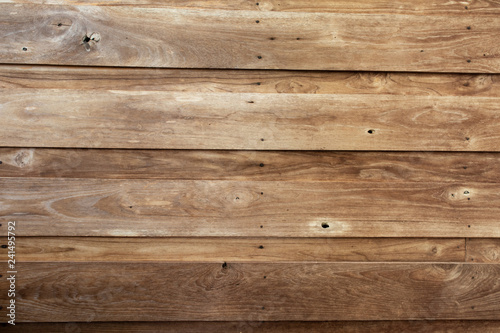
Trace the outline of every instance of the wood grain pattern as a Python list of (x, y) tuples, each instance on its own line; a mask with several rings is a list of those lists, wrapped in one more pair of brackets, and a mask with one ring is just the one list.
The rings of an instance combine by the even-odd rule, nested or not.
[(92, 149), (0, 148), (0, 177), (96, 178), (129, 179), (205, 180), (314, 181), (345, 182), (438, 182), (444, 183), (497, 182), (500, 178), (500, 153), (446, 153), (424, 152), (364, 152), (250, 151), (163, 150), (110, 150)]
[(245, 70), (223, 70), (123, 68), (91, 67), (0, 65), (0, 88), (7, 89), (26, 88), (45, 89), (152, 91), (198, 92), (265, 93), (287, 93), (300, 94), (304, 93), (321, 94), (384, 94), (426, 96), (471, 96), (498, 97), (500, 93), (500, 76), (495, 74), (443, 74), (409, 73), (305, 71)]
[(476, 183), (460, 184), (438, 183), (311, 182), (211, 181), (121, 180), (31, 178), (2, 178), (0, 182), (0, 211), (1, 221), (16, 220), (20, 227), (16, 229), (19, 236), (191, 236), (308, 237), (500, 237), (497, 225), (500, 197), (497, 184)]
[(359, 238), (349, 239), (315, 238), (306, 239), (302, 238), (151, 238), (59, 237), (25, 237), (17, 239), (17, 262), (24, 262), (111, 262), (132, 261), (151, 262), (247, 262), (366, 262), (382, 261), (411, 262), (463, 262), (465, 257), (465, 239), (401, 239), (381, 238), (365, 239)]
[(462, 96), (459, 105), (455, 96), (420, 96), (414, 99), (407, 96), (387, 95), (358, 95), (270, 94), (199, 93), (144, 91), (93, 91), (90, 96), (88, 91), (45, 89), (13, 89), (6, 95), (0, 95), (0, 113), (3, 118), (0, 139), (3, 146), (24, 147), (140, 148), (207, 149), (281, 150), (413, 150), (436, 151), (498, 151), (500, 146), (500, 129), (498, 108), (499, 98), (487, 97), (478, 98)]
[(224, 264), (107, 263), (18, 263), (23, 278), (18, 281), (19, 294), (17, 314), (21, 321), (57, 322), (74, 321), (160, 321), (170, 320), (268, 321), (294, 320), (304, 321), (340, 320), (455, 319), (498, 320), (500, 316), (500, 287), (497, 282), (500, 266), (487, 264), (403, 264), (395, 263), (279, 264), (234, 264), (229, 262)]
[(453, 333), (457, 332), (480, 333), (497, 333), (500, 328), (500, 321), (429, 321), (420, 320), (416, 321), (357, 321), (309, 322), (254, 322), (250, 321), (236, 322), (127, 322), (89, 323), (85, 322), (57, 323), (18, 323), (15, 328), (8, 326), (3, 331), (7, 333), (16, 332), (37, 333), (41, 332), (66, 333), (76, 331), (82, 333), (110, 332), (121, 333), (144, 332), (148, 333), (169, 332), (198, 333), (214, 333), (227, 332), (250, 333), (258, 332), (263, 333), (328, 333), (332, 332), (349, 333), (383, 332), (390, 333), (412, 332), (419, 333)]
[(466, 259), (468, 262), (485, 263), (500, 263), (500, 238), (490, 238), (480, 239), (468, 238), (467, 241), (467, 255)]
[(500, 42), (499, 16), (474, 14), (466, 15), (402, 15), (288, 12), (235, 10), (208, 10), (173, 8), (145, 8), (128, 6), (24, 5), (2, 4), (0, 24), (7, 27), (0, 36), (5, 44), (0, 51), (1, 63), (108, 66), (199, 68), (278, 69), (444, 72), (500, 73), (500, 59), (496, 45)]

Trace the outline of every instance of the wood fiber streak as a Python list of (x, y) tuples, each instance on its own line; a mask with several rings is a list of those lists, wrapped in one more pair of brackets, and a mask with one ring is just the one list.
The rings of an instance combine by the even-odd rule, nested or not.
[(385, 94), (421, 96), (471, 96), (498, 97), (500, 93), (500, 76), (495, 74), (443, 74), (407, 73), (353, 72), (248, 70), (196, 70), (127, 68), (48, 66), (30, 66), (0, 65), (0, 88), (10, 89), (23, 88), (46, 89), (101, 90), (201, 92), (255, 93), (370, 94), (381, 95)]
[(0, 95), (0, 113), (3, 118), (0, 139), (3, 146), (24, 147), (207, 149), (282, 150), (414, 150), (437, 151), (500, 151), (499, 98), (462, 96), (458, 105), (456, 96), (419, 96), (415, 98), (395, 95), (343, 95), (224, 93), (198, 93), (147, 91), (99, 91), (43, 89), (14, 89), (7, 95)]
[(457, 332), (480, 333), (497, 333), (500, 329), (500, 321), (429, 321), (420, 320), (416, 321), (353, 321), (309, 322), (254, 322), (250, 321), (232, 322), (101, 322), (90, 323), (86, 322), (70, 323), (24, 323), (16, 324), (15, 328), (8, 326), (3, 331), (7, 333), (21, 331), (28, 333), (50, 332), (55, 333), (68, 333), (68, 330), (77, 330), (81, 333), (126, 333), (139, 332), (154, 333), (163, 332), (206, 333), (236, 332), (247, 333), (257, 332), (262, 333), (329, 333), (333, 332), (344, 333), (358, 333), (375, 332), (398, 333), (405, 332), (426, 333), (430, 332), (437, 333), (453, 333)]
[(219, 264), (73, 263), (18, 263), (18, 269), (23, 272), (23, 278), (18, 280), (17, 314), (21, 321), (56, 322), (77, 321), (197, 321), (271, 321), (294, 320), (303, 321), (348, 320), (464, 319), (485, 320), (498, 320), (500, 316), (500, 288), (497, 277), (500, 272), (499, 265), (479, 264), (385, 264), (370, 263), (320, 264), (235, 264), (229, 263)]
[(497, 182), (500, 177), (500, 154), (496, 153), (377, 152), (262, 151), (150, 150), (124, 150), (20, 148), (0, 148), (0, 177), (99, 178), (128, 179), (203, 180), (316, 181), (343, 182), (480, 182)]
[[(1, 63), (103, 66), (192, 68), (275, 69), (381, 71), (500, 73), (500, 59), (499, 52), (500, 32), (498, 15), (461, 15), (404, 15), (300, 12), (240, 10), (209, 10), (174, 8), (144, 8), (132, 6), (99, 6), (16, 4), (3, 3), (0, 13), (0, 25), (5, 27), (2, 33), (3, 46), (0, 50)], [(84, 42), (86, 36), (94, 39)]]
[[(316, 237), (499, 237), (498, 220), (500, 196), (497, 184), (474, 183), (462, 184), (436, 183), (310, 182), (209, 181), (123, 180), (35, 178), (1, 178), (0, 221), (16, 220), (19, 225), (18, 236), (181, 236)], [(0, 233), (7, 233), (4, 226)]]
[(17, 241), (18, 250), (16, 258), (18, 262), (83, 262), (87, 261), (110, 262), (116, 261), (195, 262), (311, 262), (336, 262), (341, 261), (372, 262), (376, 261), (419, 262), (463, 262), (465, 255), (464, 239), (407, 239), (375, 238), (369, 239), (295, 238), (133, 238), (39, 237), (19, 237)]
[(500, 263), (500, 238), (482, 239), (475, 239), (467, 239), (467, 256), (466, 260), (469, 262), (484, 263)]

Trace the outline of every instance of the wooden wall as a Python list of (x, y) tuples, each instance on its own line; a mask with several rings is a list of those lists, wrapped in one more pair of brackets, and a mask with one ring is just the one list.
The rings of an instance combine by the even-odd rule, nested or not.
[[(16, 328), (6, 324), (6, 331), (51, 332), (498, 332), (500, 328), (500, 3), (494, 0), (440, 1), (328, 0), (308, 1), (286, 0), (115, 0), (101, 3), (93, 0), (0, 0), (0, 235), (6, 244), (8, 221), (16, 221)], [(0, 319), (6, 322), (7, 293), (0, 293)], [(8, 248), (0, 248), (4, 276)], [(7, 279), (0, 279), (0, 290), (8, 290)]]

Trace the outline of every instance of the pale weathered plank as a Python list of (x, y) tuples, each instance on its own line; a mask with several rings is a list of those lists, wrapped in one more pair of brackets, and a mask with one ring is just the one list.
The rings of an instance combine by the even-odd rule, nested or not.
[(4, 46), (0, 50), (1, 63), (10, 63), (105, 66), (208, 68), (355, 70), (439, 72), (500, 73), (500, 61), (497, 45), (500, 41), (499, 15), (482, 15), (463, 9), (468, 15), (407, 15), (289, 12), (243, 10), (208, 10), (173, 8), (149, 8), (130, 6), (20, 5), (4, 3), (0, 12), (0, 24), (5, 27), (0, 35)]
[(368, 152), (244, 151), (168, 150), (127, 150), (20, 148), (0, 148), (0, 177), (97, 178), (134, 179), (207, 180), (248, 180), (271, 181), (320, 181), (341, 182), (345, 181), (384, 182), (497, 182), (500, 178), (500, 153), (446, 153), (424, 152)]
[(411, 183), (337, 182), (221, 181), (116, 180), (52, 178), (0, 178), (0, 221), (15, 220), (19, 226), (17, 230), (19, 236), (253, 236), (304, 237), (500, 237), (500, 229), (496, 227), (500, 210), (500, 195), (497, 184), (479, 183), (456, 184), (452, 183)]
[(233, 332), (238, 333), (305, 333), (329, 333), (333, 332), (344, 333), (359, 333), (374, 332), (397, 333), (405, 332), (428, 333), (452, 333), (457, 332), (480, 333), (497, 333), (500, 329), (500, 321), (487, 321), (483, 320), (463, 321), (428, 321), (420, 320), (418, 321), (354, 321), (308, 322), (262, 322), (252, 321), (230, 322), (105, 322), (91, 323), (87, 322), (53, 323), (18, 323), (15, 327), (8, 325), (3, 332), (16, 332), (37, 333), (41, 332), (64, 333), (72, 332), (87, 333), (94, 333), (98, 332), (107, 333), (128, 333), (137, 332), (156, 333), (160, 332), (209, 333)]
[(361, 150), (498, 151), (500, 147), (500, 127), (498, 107), (500, 98), (486, 97), (419, 96), (412, 98), (402, 95), (310, 94), (200, 93), (145, 91), (99, 91), (43, 89), (11, 89), (8, 94), (0, 95), (0, 114), (2, 118), (0, 139), (2, 146), (25, 147), (139, 148), (212, 149), (291, 150)]
[(455, 96), (473, 96), (496, 97), (500, 96), (500, 76), (495, 74), (445, 74), (366, 72), (330, 72), (326, 71), (222, 70), (122, 68), (50, 66), (32, 66), (0, 65), (0, 88), (10, 89), (21, 88), (51, 89), (107, 90), (158, 91), (195, 92), (268, 93), (280, 93), (349, 94), (375, 94)]
[(368, 320), (451, 319), (498, 320), (500, 316), (500, 286), (498, 282), (500, 265), (480, 264), (411, 264), (389, 263), (283, 264), (183, 263), (108, 263), (21, 263), (17, 265), (22, 278), (17, 281), (18, 293), (23, 296), (18, 298), (16, 310), (19, 321), (61, 322), (68, 321), (133, 321), (198, 320), (241, 321), (304, 320), (308, 321), (329, 320)]
[(344, 239), (322, 238), (124, 238), (89, 237), (18, 237), (16, 244), (18, 249), (16, 256), (17, 262), (76, 262), (87, 261), (110, 262), (126, 261), (185, 262), (339, 262), (374, 262), (378, 261), (413, 262), (463, 262), (465, 257), (465, 239), (448, 239), (376, 238), (366, 239), (360, 238)]
[(489, 238), (481, 239), (469, 238), (466, 243), (467, 247), (466, 253), (467, 255), (466, 259), (468, 262), (487, 263), (500, 263), (500, 238)]

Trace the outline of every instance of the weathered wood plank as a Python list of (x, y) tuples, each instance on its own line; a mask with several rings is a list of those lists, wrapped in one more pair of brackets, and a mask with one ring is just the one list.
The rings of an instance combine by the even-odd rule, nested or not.
[(498, 218), (500, 211), (500, 195), (497, 184), (477, 183), (460, 184), (444, 183), (419, 183), (329, 182), (213, 181), (120, 180), (35, 178), (1, 178), (0, 183), (0, 221), (16, 220), (19, 226), (16, 230), (19, 236), (235, 236), (260, 237), (264, 236), (291, 237), (500, 237)]
[(187, 264), (159, 263), (106, 263), (20, 263), (16, 265), (23, 278), (18, 280), (17, 314), (19, 321), (57, 322), (74, 321), (160, 321), (170, 320), (271, 321), (289, 320), (308, 321), (336, 320), (457, 319), (492, 320), (500, 319), (500, 287), (498, 283), (500, 265), (480, 264), (402, 264), (396, 263), (276, 264), (215, 264), (191, 263)]
[(21, 88), (91, 90), (173, 91), (178, 92), (221, 92), (244, 93), (291, 93), (300, 94), (304, 93), (323, 94), (381, 94), (437, 96), (473, 96), (496, 97), (500, 96), (500, 76), (495, 74), (439, 74), (417, 73), (343, 72), (313, 71), (202, 70), (129, 68), (47, 66), (32, 66), (0, 65), (0, 88), (10, 89)]
[(98, 178), (129, 179), (204, 180), (248, 180), (271, 181), (319, 181), (342, 182), (347, 181), (360, 182), (464, 182), (497, 182), (500, 178), (500, 153), (446, 153), (424, 152), (370, 152), (244, 151), (166, 150), (108, 150), (92, 149), (0, 148), (0, 177)]
[(345, 239), (320, 238), (150, 238), (62, 237), (18, 237), (16, 244), (18, 249), (16, 256), (17, 262), (79, 262), (83, 261), (114, 262), (128, 261), (183, 262), (311, 262), (374, 262), (378, 261), (413, 262), (464, 262), (465, 254), (465, 239), (411, 239), (376, 238), (366, 239), (361, 238)]
[(419, 96), (413, 99), (402, 95), (348, 95), (220, 93), (198, 93), (146, 91), (100, 91), (41, 89), (14, 89), (0, 96), (0, 114), (2, 118), (0, 139), (2, 146), (23, 147), (143, 148), (276, 150), (414, 150), (437, 151), (498, 151), (500, 147), (500, 128), (498, 106), (500, 98), (484, 97)]
[(213, 9), (228, 10), (278, 11), (293, 12), (317, 12), (381, 14), (441, 15), (469, 15), (473, 14), (488, 15), (498, 15), (500, 11), (500, 5), (494, 0), (477, 0), (460, 2), (456, 1), (418, 0), (411, 1), (397, 0), (392, 1), (382, 0), (359, 0), (355, 1), (341, 0), (318, 0), (305, 2), (298, 0), (265, 0), (257, 2), (253, 0), (110, 0), (106, 1), (88, 0), (0, 0), (0, 3), (14, 3), (18, 4), (25, 3), (33, 4), (84, 5), (115, 6), (132, 5), (137, 6), (160, 7), (209, 10)]
[(168, 8), (145, 8), (130, 6), (68, 6), (24, 4), (2, 4), (0, 24), (5, 27), (1, 35), (4, 45), (0, 50), (1, 63), (51, 64), (66, 65), (151, 67), (337, 70), (500, 73), (500, 59), (496, 45), (500, 42), (499, 15), (448, 15), (404, 15), (288, 12), (235, 10), (207, 10)]
[(111, 332), (121, 332), (125, 333), (138, 332), (154, 333), (163, 332), (204, 333), (238, 332), (245, 333), (257, 332), (262, 333), (328, 333), (332, 332), (349, 333), (384, 332), (388, 333), (417, 332), (449, 333), (454, 332), (483, 333), (497, 333), (500, 329), (500, 321), (428, 321), (421, 320), (417, 321), (354, 321), (308, 322), (255, 322), (251, 321), (233, 322), (105, 322), (91, 323), (87, 322), (55, 323), (18, 323), (15, 327), (7, 326), (3, 332), (20, 332), (33, 333), (46, 332), (59, 333), (78, 332), (82, 333)]
[(467, 255), (466, 259), (468, 262), (487, 263), (500, 263), (500, 238), (489, 238), (482, 239), (468, 238), (467, 241)]

